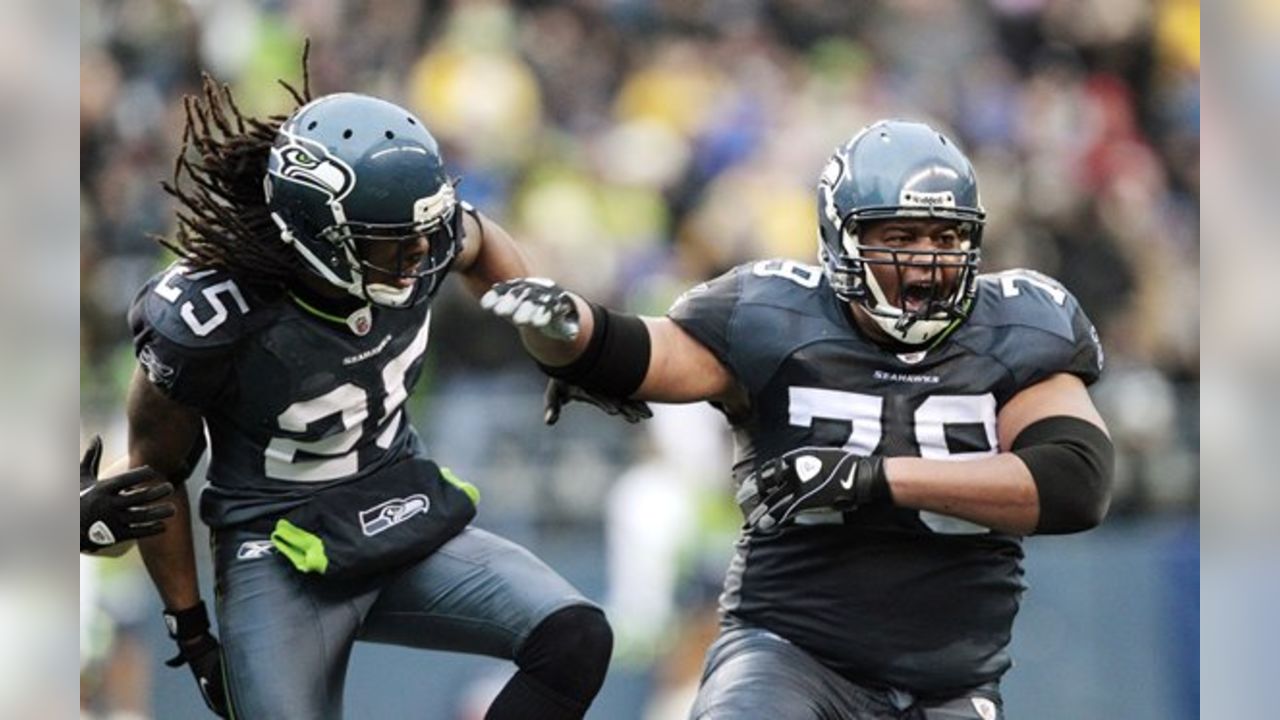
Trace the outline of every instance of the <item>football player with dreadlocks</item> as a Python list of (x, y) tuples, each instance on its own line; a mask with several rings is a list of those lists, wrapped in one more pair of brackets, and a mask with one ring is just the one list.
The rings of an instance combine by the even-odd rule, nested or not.
[(127, 402), (129, 467), (148, 466), (168, 482), (181, 483), (207, 437), (212, 454), (198, 512), (212, 530), (220, 643), (214, 638), (197, 582), (186, 493), (174, 493), (176, 513), (164, 533), (139, 541), (144, 561), (165, 605), (164, 618), (180, 652), (169, 665), (189, 664), (211, 711), (250, 718), (338, 718), (342, 713), (345, 669), (355, 640), (489, 655), (515, 661), (518, 670), (490, 707), (488, 718), (558, 719), (582, 717), (603, 681), (613, 640), (604, 614), (526, 549), (470, 525), (479, 491), (434, 462), (411, 426), (403, 404), (422, 372), (433, 298), (447, 272), (457, 272), (476, 296), (498, 281), (529, 274), (525, 259), (505, 230), (455, 196), (436, 141), (414, 114), (392, 103), (355, 93), (312, 97), (287, 86), (300, 107), (286, 117), (248, 118), (239, 113), (228, 89), (206, 78), (201, 96), (186, 98), (186, 140), (168, 189), (179, 201), (177, 236), (166, 243), (181, 259), (142, 287), (129, 312), (139, 364)]
[(721, 594), (722, 630), (708, 654), (693, 718), (906, 718), (930, 720), (1001, 717), (999, 681), (1011, 664), (1007, 649), (1022, 590), (1022, 538), (1029, 534), (1075, 533), (1099, 524), (1108, 507), (1114, 447), (1086, 389), (1102, 371), (1098, 336), (1071, 294), (1047, 276), (1025, 271), (978, 275), (984, 221), (973, 166), (951, 140), (926, 124), (893, 120), (872, 124), (835, 151), (818, 182), (819, 267), (779, 259), (748, 263), (685, 293), (663, 318), (639, 318), (604, 309), (539, 278), (499, 283), (481, 304), (520, 327), (525, 344), (554, 381), (615, 398), (669, 402), (712, 401), (723, 411), (736, 433), (735, 481), (745, 524)]

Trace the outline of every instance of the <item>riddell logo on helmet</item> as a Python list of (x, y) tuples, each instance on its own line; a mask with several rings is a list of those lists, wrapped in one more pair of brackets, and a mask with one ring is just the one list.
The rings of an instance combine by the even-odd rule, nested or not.
[(908, 206), (943, 207), (955, 207), (954, 195), (951, 191), (930, 192), (903, 190), (900, 197), (900, 205)]

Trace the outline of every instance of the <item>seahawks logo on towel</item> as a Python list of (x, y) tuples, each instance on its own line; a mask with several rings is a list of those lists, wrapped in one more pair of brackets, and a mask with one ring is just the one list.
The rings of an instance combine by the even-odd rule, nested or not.
[(403, 498), (394, 498), (359, 512), (359, 517), (363, 534), (369, 538), (408, 520), (418, 514), (426, 514), (430, 508), (430, 499), (424, 494), (413, 494)]

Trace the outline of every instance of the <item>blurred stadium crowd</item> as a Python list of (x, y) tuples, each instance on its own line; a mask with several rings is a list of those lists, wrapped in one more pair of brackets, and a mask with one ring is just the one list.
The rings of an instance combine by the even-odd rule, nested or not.
[[(590, 297), (639, 312), (660, 314), (681, 290), (746, 260), (774, 256), (816, 259), (816, 178), (832, 149), (866, 123), (883, 116), (919, 117), (951, 129), (975, 163), (988, 216), (984, 268), (1032, 267), (1057, 277), (1076, 294), (1100, 330), (1109, 368), (1095, 395), (1121, 453), (1113, 515), (1197, 512), (1199, 476), (1199, 3), (1192, 0), (906, 0), (890, 3), (795, 0), (579, 0), (575, 2), (88, 0), (81, 5), (81, 420), (88, 431), (113, 431), (122, 449), (120, 398), (133, 362), (124, 315), (135, 288), (168, 261), (147, 234), (170, 232), (172, 204), (158, 183), (170, 176), (184, 118), (179, 98), (196, 90), (202, 68), (230, 84), (247, 113), (282, 113), (291, 109), (277, 77), (299, 85), (303, 39), (311, 39), (310, 83), (314, 95), (351, 89), (383, 96), (414, 108), (440, 140), (462, 196), (501, 222), (530, 249), (539, 270)], [(677, 568), (699, 565), (690, 546), (714, 545), (703, 585), (718, 584), (734, 519), (723, 501), (729, 452), (719, 419), (697, 408), (661, 412), (643, 433), (584, 409), (571, 412), (554, 433), (539, 427), (540, 381), (513, 336), (454, 291), (441, 298), (419, 424), (429, 442), (487, 491), (482, 521), (540, 532), (579, 525), (648, 546), (626, 592), (608, 589), (614, 607), (624, 652), (670, 624)], [(617, 541), (609, 545), (609, 566), (635, 568)], [(718, 540), (680, 538), (678, 527), (701, 527)]]

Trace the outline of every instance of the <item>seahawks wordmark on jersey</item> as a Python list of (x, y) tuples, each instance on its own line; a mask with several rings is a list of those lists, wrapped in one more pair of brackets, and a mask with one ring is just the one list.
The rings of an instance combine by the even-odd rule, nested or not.
[(277, 516), (302, 502), (318, 488), (363, 477), (421, 449), (402, 406), (418, 378), (427, 344), (430, 318), (429, 302), (404, 310), (374, 309), (372, 325), (363, 336), (342, 324), (316, 318), (280, 293), (259, 293), (217, 270), (195, 271), (177, 263), (150, 280), (137, 295), (129, 313), (136, 352), (152, 383), (170, 398), (202, 412), (212, 447), (207, 486), (201, 497), (201, 517), (214, 528)]
[[(1095, 331), (1073, 297), (1053, 279), (1027, 270), (980, 276), (971, 316), (935, 349), (899, 355), (872, 342), (855, 328), (848, 306), (833, 294), (819, 268), (784, 260), (768, 260), (744, 265), (683, 295), (668, 316), (714, 353), (749, 393), (750, 411), (734, 419), (736, 476), (740, 481), (762, 461), (803, 446), (841, 447), (857, 453), (961, 460), (997, 454), (996, 418), (1001, 406), (1021, 390), (1060, 372), (1072, 373), (1091, 384), (1101, 371), (1102, 356)], [(946, 693), (998, 679), (1011, 665), (1006, 650), (1022, 591), (1021, 540), (960, 519), (902, 508), (866, 507), (841, 515), (809, 515), (775, 533), (743, 533), (720, 599), (727, 622), (741, 621), (770, 629), (855, 681), (888, 684), (925, 694)]]

